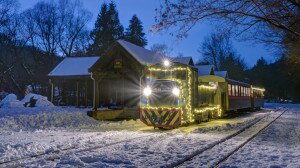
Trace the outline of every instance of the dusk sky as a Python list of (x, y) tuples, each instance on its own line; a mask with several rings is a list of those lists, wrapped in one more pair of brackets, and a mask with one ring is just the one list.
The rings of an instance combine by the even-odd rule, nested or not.
[[(117, 6), (119, 12), (119, 16), (121, 23), (124, 27), (126, 29), (133, 14), (135, 14), (140, 18), (143, 23), (145, 33), (148, 40), (148, 45), (145, 47), (149, 49), (153, 44), (165, 44), (169, 46), (172, 50), (171, 56), (177, 56), (179, 52), (186, 56), (192, 56), (196, 63), (202, 55), (197, 51), (204, 39), (214, 28), (214, 26), (207, 24), (199, 24), (192, 29), (189, 33), (188, 37), (184, 39), (176, 39), (176, 37), (168, 35), (168, 33), (156, 33), (154, 34), (149, 32), (150, 27), (155, 23), (155, 8), (159, 7), (161, 0), (116, 0), (115, 2)], [(245, 60), (249, 67), (253, 66), (260, 57), (264, 57), (268, 62), (272, 62), (275, 60), (274, 53), (267, 50), (267, 47), (262, 44), (254, 44), (254, 42), (238, 42), (234, 39), (233, 44), (235, 49)], [(95, 21), (100, 10), (100, 7), (103, 2), (109, 3), (111, 1), (99, 0), (83, 0), (83, 6), (93, 13), (93, 17), (88, 26), (91, 30), (94, 26)], [(21, 4), (21, 11), (32, 7), (40, 0), (18, 0)]]

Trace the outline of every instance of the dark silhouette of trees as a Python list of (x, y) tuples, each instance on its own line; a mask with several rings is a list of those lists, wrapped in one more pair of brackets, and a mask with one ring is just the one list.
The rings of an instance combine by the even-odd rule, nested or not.
[(56, 55), (61, 52), (64, 56), (68, 56), (75, 51), (75, 46), (83, 46), (82, 42), (84, 42), (87, 46), (87, 40), (84, 41), (83, 34), (87, 34), (85, 25), (90, 17), (90, 13), (83, 9), (78, 1), (61, 0), (59, 1), (40, 1), (32, 8), (18, 14), (18, 5), (17, 1), (13, 0), (12, 1), (0, 0), (0, 58), (0, 90), (3, 90), (14, 93), (21, 97), (23, 94), (25, 86), (30, 85), (34, 92), (41, 93), (47, 96), (48, 83), (48, 79), (47, 75), (61, 59)]
[(101, 9), (96, 21), (95, 26), (91, 33), (91, 35), (93, 42), (90, 46), (89, 49), (89, 54), (95, 55), (99, 55), (103, 54), (114, 41), (125, 38), (124, 37), (124, 29), (119, 20), (118, 12), (116, 9), (116, 5), (112, 2), (108, 4), (104, 3), (102, 4)]
[(147, 40), (145, 36), (145, 32), (144, 34), (143, 29), (142, 23), (136, 15), (133, 15), (132, 19), (128, 22), (130, 22), (129, 26), (126, 30), (125, 35), (125, 40), (132, 43), (137, 45), (143, 47), (147, 45)]
[(215, 69), (221, 71), (228, 71), (230, 78), (238, 80), (244, 80), (244, 72), (246, 68), (246, 65), (243, 59), (241, 59), (239, 55), (237, 55), (233, 48), (232, 44), (230, 40), (230, 34), (226, 33), (213, 33), (211, 34), (205, 38), (198, 52), (202, 54), (202, 57), (199, 62), (201, 64), (209, 64), (214, 65)]
[(151, 51), (162, 54), (168, 56), (169, 56), (172, 50), (172, 49), (165, 44), (153, 44), (150, 48)]
[(263, 1), (251, 0), (238, 1), (234, 0), (188, 0), (184, 1), (178, 0), (173, 1), (169, 0), (166, 0), (157, 11), (156, 24), (153, 26), (152, 31), (159, 31), (164, 29), (168, 29), (174, 26), (178, 26), (178, 29), (174, 30), (176, 35), (181, 38), (186, 36), (190, 29), (192, 29), (197, 23), (205, 21), (210, 21), (215, 23), (227, 30), (233, 31), (238, 35), (243, 34), (252, 39), (254, 38), (267, 43), (283, 43), (283, 39), (288, 35), (294, 38), (300, 39), (300, 25), (299, 18), (300, 2), (293, 0), (267, 0)]
[[(24, 30), (27, 35), (23, 37), (28, 39), (28, 45), (40, 48), (51, 55), (58, 53), (62, 53), (66, 56), (70, 56), (74, 50), (76, 45), (78, 46), (81, 42), (82, 36), (87, 35), (86, 33), (87, 29), (86, 25), (91, 18), (91, 13), (82, 7), (80, 1), (61, 0), (59, 1), (52, 1), (47, 2), (43, 1), (39, 2), (31, 9), (26, 10), (21, 14), (24, 19)], [(88, 44), (86, 40), (86, 45)]]
[(227, 33), (213, 33), (208, 36), (206, 36), (201, 46), (198, 50), (198, 52), (202, 54), (202, 62), (207, 62), (210, 64), (215, 66), (216, 70), (220, 70), (221, 68), (221, 61), (226, 60), (224, 59), (230, 55), (230, 54), (234, 52), (233, 49), (232, 45), (230, 41), (230, 35)]
[(58, 43), (62, 52), (67, 56), (71, 56), (72, 52), (75, 50), (75, 46), (81, 50), (86, 50), (86, 47), (88, 43), (88, 40), (85, 39), (89, 37), (87, 33), (87, 28), (86, 26), (90, 19), (91, 19), (92, 15), (90, 12), (85, 9), (82, 8), (82, 4), (78, 1), (62, 0), (60, 0), (58, 4)]
[(246, 64), (244, 61), (240, 56), (233, 52), (234, 53), (231, 53), (223, 59), (221, 59), (220, 64), (220, 70), (223, 71), (227, 71), (229, 75), (230, 78), (233, 79), (242, 81), (247, 82), (245, 78), (245, 71), (247, 67), (246, 68)]

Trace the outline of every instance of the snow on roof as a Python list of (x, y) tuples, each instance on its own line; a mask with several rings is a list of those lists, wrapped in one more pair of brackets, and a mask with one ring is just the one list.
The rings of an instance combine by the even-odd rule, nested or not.
[(173, 61), (176, 62), (177, 62), (188, 65), (192, 65), (193, 67), (194, 63), (192, 57), (177, 57), (179, 58), (174, 58)]
[(49, 76), (87, 76), (91, 74), (88, 71), (88, 69), (101, 57), (97, 56), (93, 56), (95, 57), (68, 57), (66, 58), (57, 65), (48, 75)]
[(126, 41), (122, 40), (118, 40), (118, 43), (122, 46), (138, 61), (143, 65), (150, 65), (162, 62), (165, 58), (170, 58), (166, 56), (165, 55), (154, 52), (136, 45)]
[(214, 75), (214, 66), (212, 65), (199, 65), (194, 67), (198, 69), (198, 76), (201, 76)]
[(228, 74), (227, 71), (215, 71), (215, 75), (220, 77), (227, 78), (228, 78)]

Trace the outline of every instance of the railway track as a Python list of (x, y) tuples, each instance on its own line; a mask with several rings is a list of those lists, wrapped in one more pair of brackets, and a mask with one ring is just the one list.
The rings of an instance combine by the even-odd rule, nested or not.
[[(61, 156), (68, 155), (74, 153), (91, 152), (95, 150), (112, 146), (124, 143), (131, 142), (138, 139), (139, 140), (145, 138), (157, 137), (166, 136), (169, 134), (172, 134), (172, 132), (168, 132), (164, 133), (159, 134), (161, 135), (154, 134), (136, 137), (118, 141), (107, 144), (98, 145), (86, 148), (83, 148), (79, 149), (76, 147), (72, 147), (46, 152), (33, 155), (26, 156), (12, 160), (8, 160), (6, 161), (0, 162), (0, 167), (23, 167), (29, 164), (35, 163), (36, 162), (40, 159), (48, 160), (49, 161), (53, 161), (61, 158)], [(266, 117), (270, 115), (271, 114), (269, 114), (252, 121), (251, 123), (240, 130), (228, 136), (227, 137), (216, 142), (211, 144), (207, 147), (197, 151), (193, 153), (187, 157), (182, 160), (180, 160), (177, 162), (169, 165), (166, 167), (178, 167), (191, 160), (197, 156), (215, 147), (216, 146), (221, 144), (228, 140), (233, 139), (231, 138), (235, 137), (243, 132), (249, 128), (253, 126)], [(217, 166), (225, 161), (232, 155), (250, 141), (258, 135), (260, 133), (258, 133), (246, 142), (239, 146), (239, 148), (230, 153), (218, 161), (213, 167)], [(286, 110), (283, 110), (283, 112), (262, 129), (258, 132), (262, 132), (280, 117)]]
[(285, 110), (273, 120), (270, 122), (260, 130), (256, 133), (250, 137), (244, 142), (242, 144), (238, 145), (238, 147), (234, 149), (234, 150), (230, 152), (224, 157), (216, 163), (213, 167), (219, 167), (219, 165), (225, 162), (228, 158), (234, 154), (240, 149), (250, 142), (253, 139), (259, 135), (263, 132), (268, 128), (269, 128), (271, 124), (272, 124), (279, 118), (288, 110), (286, 108)]
[(65, 148), (48, 152), (38, 153), (40, 154), (31, 155), (20, 158), (0, 162), (0, 168), (5, 167), (22, 167), (35, 162), (42, 158), (49, 161), (53, 161), (61, 158), (59, 157), (65, 155), (66, 155), (74, 153), (78, 153), (87, 152), (99, 149), (105, 148), (124, 143), (130, 142), (134, 140), (146, 138), (165, 136), (165, 135), (172, 134), (172, 132), (165, 132), (167, 133), (162, 133), (159, 135), (150, 135), (140, 136), (124, 140), (117, 141), (112, 143), (102, 145), (98, 145), (86, 148), (77, 149), (77, 147), (73, 147)]
[[(187, 166), (186, 163), (187, 163), (195, 159), (195, 158), (205, 154), (205, 153), (215, 149), (213, 148), (222, 147), (227, 147), (223, 145), (227, 142), (240, 135), (254, 126), (265, 118), (271, 115), (269, 114), (268, 114), (256, 120), (245, 127), (236, 132), (221, 139), (211, 144), (204, 148), (202, 148), (192, 153), (186, 157), (181, 160), (177, 160), (179, 161), (170, 164), (165, 167), (183, 167)], [(224, 162), (231, 156), (248, 143), (264, 131), (273, 123), (287, 111), (287, 109), (278, 109), (277, 111), (282, 111), (282, 112), (269, 122), (261, 128), (254, 134), (252, 135), (245, 141), (241, 144), (236, 147), (236, 148), (220, 158), (219, 157), (216, 162), (210, 163), (209, 164), (211, 165), (206, 167), (217, 167)], [(207, 164), (210, 160), (206, 160), (208, 161)]]

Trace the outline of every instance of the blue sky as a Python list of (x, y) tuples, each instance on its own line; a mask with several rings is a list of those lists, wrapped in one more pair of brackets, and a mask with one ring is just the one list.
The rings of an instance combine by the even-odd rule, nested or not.
[[(159, 7), (161, 0), (115, 0), (119, 14), (120, 21), (124, 28), (128, 27), (129, 21), (134, 13), (138, 16), (143, 23), (145, 33), (148, 40), (148, 45), (145, 47), (149, 49), (153, 44), (165, 44), (172, 48), (172, 52), (171, 55), (176, 56), (181, 53), (185, 56), (192, 56), (196, 63), (202, 55), (197, 51), (204, 39), (214, 28), (214, 26), (207, 23), (200, 23), (193, 28), (189, 33), (188, 37), (184, 39), (176, 39), (176, 37), (172, 36), (165, 32), (161, 33), (150, 33), (149, 30), (151, 26), (155, 23), (155, 8)], [(253, 66), (260, 57), (264, 57), (268, 62), (272, 62), (275, 58), (273, 53), (267, 49), (267, 47), (262, 44), (258, 44), (250, 41), (244, 42), (233, 40), (233, 44), (236, 51), (242, 56), (249, 67)], [(103, 2), (109, 3), (109, 0), (83, 0), (83, 6), (93, 13), (93, 17), (88, 26), (91, 30), (93, 28), (96, 18), (100, 10), (100, 7)], [(19, 0), (21, 6), (21, 10), (33, 7), (32, 6), (40, 0)]]

